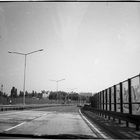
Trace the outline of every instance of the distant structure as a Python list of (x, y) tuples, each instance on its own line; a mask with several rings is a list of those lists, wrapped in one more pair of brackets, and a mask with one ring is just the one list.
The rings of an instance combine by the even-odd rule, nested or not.
[(80, 96), (84, 96), (88, 97), (92, 96), (92, 93), (88, 92), (89, 93), (82, 92), (78, 94), (82, 95)]
[(50, 91), (45, 91), (47, 92), (44, 92), (42, 97), (44, 98), (48, 98), (50, 93)]

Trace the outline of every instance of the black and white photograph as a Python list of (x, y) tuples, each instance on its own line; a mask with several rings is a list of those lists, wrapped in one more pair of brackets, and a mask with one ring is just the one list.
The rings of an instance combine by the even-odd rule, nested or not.
[(35, 0), (27, 1), (13, 1), (0, 1), (0, 139), (113, 139), (140, 139), (140, 47), (140, 2), (136, 1), (88, 1), (84, 0), (40, 1)]

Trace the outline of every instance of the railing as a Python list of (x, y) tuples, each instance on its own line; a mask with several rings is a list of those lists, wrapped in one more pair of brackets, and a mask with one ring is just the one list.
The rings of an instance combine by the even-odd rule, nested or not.
[(125, 120), (126, 122), (127, 127), (129, 125), (128, 121), (129, 122), (136, 124), (136, 129), (139, 130), (140, 120), (140, 75), (136, 75), (138, 76), (135, 76), (122, 82), (99, 92), (92, 97), (92, 100), (91, 105), (94, 109), (94, 111), (99, 113), (101, 115), (108, 116), (108, 118), (113, 117), (114, 119), (117, 118), (119, 119), (119, 123), (121, 123), (121, 120)]
[(50, 107), (65, 106), (71, 106), (71, 104), (37, 104), (39, 105), (35, 104), (31, 104), (33, 105), (0, 105), (0, 112), (3, 111), (18, 110), (33, 109), (46, 107)]

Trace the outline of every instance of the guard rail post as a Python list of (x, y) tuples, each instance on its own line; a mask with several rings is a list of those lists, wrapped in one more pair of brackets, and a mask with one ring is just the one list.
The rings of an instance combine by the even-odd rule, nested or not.
[[(122, 90), (122, 83), (120, 82), (119, 86), (120, 84), (120, 112), (123, 113), (123, 103)], [(119, 119), (119, 124), (121, 124), (121, 119)]]
[[(105, 95), (106, 105), (106, 112), (107, 110), (107, 88), (105, 91)], [(107, 117), (105, 113), (105, 119)]]
[(111, 86), (109, 89), (109, 111), (111, 111), (111, 105), (112, 107), (111, 100)]
[[(104, 89), (102, 92), (102, 96), (103, 104), (103, 111), (104, 109)], [(105, 115), (103, 114), (102, 114), (103, 116)]]

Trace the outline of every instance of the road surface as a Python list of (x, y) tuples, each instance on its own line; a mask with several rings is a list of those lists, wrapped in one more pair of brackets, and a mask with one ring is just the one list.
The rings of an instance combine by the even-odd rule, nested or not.
[(80, 135), (78, 134), (93, 136), (94, 138), (98, 138), (99, 136), (95, 130), (93, 131), (81, 116), (79, 113), (79, 108), (75, 106), (63, 106), (59, 107), (49, 107), (31, 110), (18, 111), (2, 112), (0, 114), (0, 132), (4, 132), (10, 134), (24, 134), (43, 135), (54, 135), (65, 134), (69, 134)]

